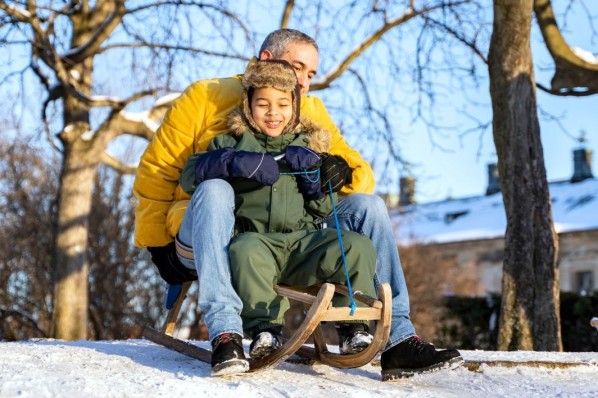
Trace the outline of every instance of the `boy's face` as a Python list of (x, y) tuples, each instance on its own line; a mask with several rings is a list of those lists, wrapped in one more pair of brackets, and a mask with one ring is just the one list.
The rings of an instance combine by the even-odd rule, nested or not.
[[(284, 54), (278, 59), (287, 61), (292, 66), (295, 71), (301, 91), (302, 97), (308, 93), (312, 78), (316, 75), (319, 59), (318, 51), (311, 44), (298, 42), (300, 43), (291, 43), (287, 46)], [(260, 59), (263, 60), (274, 58), (272, 53), (267, 50), (260, 54)]]
[(280, 135), (285, 127), (291, 120), (293, 116), (293, 109), (291, 92), (283, 91), (270, 87), (258, 88), (254, 90), (250, 106), (252, 116), (256, 125), (257, 125), (262, 133), (271, 137), (276, 137)]

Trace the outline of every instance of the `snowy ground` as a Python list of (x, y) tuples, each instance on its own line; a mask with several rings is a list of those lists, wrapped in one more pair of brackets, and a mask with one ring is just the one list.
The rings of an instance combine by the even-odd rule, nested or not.
[[(304, 398), (325, 396), (366, 398), (371, 397), (518, 397), (598, 397), (598, 353), (491, 352), (463, 351), (465, 360), (553, 361), (579, 364), (562, 368), (532, 367), (525, 366), (507, 367), (482, 365), (476, 373), (464, 367), (456, 370), (418, 376), (397, 382), (380, 382), (380, 367), (371, 365), (349, 370), (341, 370), (322, 365), (310, 366), (286, 362), (271, 370), (225, 378), (211, 378), (209, 365), (154, 344), (146, 340), (106, 341), (93, 342), (87, 341), (65, 342), (53, 340), (37, 340), (28, 342), (0, 343), (0, 397), (161, 397), (299, 397)], [(207, 343), (198, 344), (207, 348)]]

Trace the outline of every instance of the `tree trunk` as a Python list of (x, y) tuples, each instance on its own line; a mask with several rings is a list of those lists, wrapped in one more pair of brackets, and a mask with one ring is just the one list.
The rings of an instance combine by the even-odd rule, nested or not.
[(66, 340), (87, 339), (88, 283), (89, 266), (87, 257), (88, 223), (88, 216), (90, 212), (96, 164), (90, 164), (89, 154), (77, 143), (65, 149), (61, 178), (55, 265), (54, 305), (53, 318), (53, 337)]
[(498, 158), (499, 170), (507, 220), (503, 277), (503, 290), (498, 347), (502, 350), (533, 350), (562, 351), (559, 310), (559, 280), (557, 263), (558, 249), (558, 238), (553, 227), (550, 198), (544, 163), (538, 118), (530, 43), (533, 0), (494, 0), (494, 24), (489, 53), (490, 88), (493, 111), (493, 132)]
[[(59, 339), (70, 340), (86, 339), (88, 324), (88, 289), (89, 263), (87, 254), (89, 219), (96, 172), (103, 147), (98, 142), (97, 136), (90, 136), (90, 105), (73, 96), (68, 94), (64, 100), (63, 118), (65, 127), (59, 136), (64, 148), (60, 180), (54, 271), (53, 324), (52, 336)], [(81, 77), (78, 90), (87, 96), (91, 95), (93, 64), (93, 59), (87, 59), (72, 69)]]

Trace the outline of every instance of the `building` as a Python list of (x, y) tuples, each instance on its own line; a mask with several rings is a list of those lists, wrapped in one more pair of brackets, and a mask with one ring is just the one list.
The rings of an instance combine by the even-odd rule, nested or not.
[[(402, 246), (418, 243), (438, 250), (443, 258), (453, 261), (468, 272), (475, 269), (476, 288), (466, 294), (484, 295), (501, 292), (502, 268), (506, 220), (500, 187), (500, 180), (495, 165), (488, 165), (488, 184), (485, 195), (452, 199), (428, 203), (417, 203), (408, 195), (415, 192), (415, 187), (410, 183), (405, 185), (410, 189), (400, 194), (400, 205), (390, 210), (390, 214), (398, 244)], [(582, 293), (598, 290), (598, 180), (594, 178), (591, 169), (592, 151), (582, 148), (574, 151), (574, 174), (569, 180), (549, 182), (554, 225), (559, 237), (560, 248), (559, 260), (561, 290)]]

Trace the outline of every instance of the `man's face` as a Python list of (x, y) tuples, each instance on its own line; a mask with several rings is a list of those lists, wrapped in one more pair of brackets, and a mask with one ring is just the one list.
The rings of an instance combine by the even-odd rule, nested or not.
[(292, 95), (290, 91), (283, 91), (270, 87), (264, 88), (256, 88), (253, 94), (250, 106), (253, 119), (255, 123), (263, 134), (272, 137), (276, 137), (280, 135), (285, 127), (291, 120), (293, 116)]
[[(318, 51), (309, 43), (292, 43), (287, 46), (286, 52), (278, 59), (287, 61), (292, 66), (296, 73), (302, 96), (307, 94), (311, 83), (311, 79), (316, 75), (317, 68), (319, 61)], [(260, 56), (261, 60), (271, 59), (275, 57), (268, 51), (264, 51)]]

